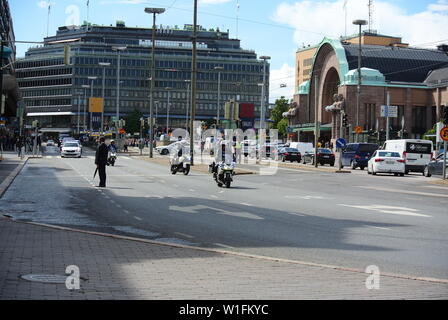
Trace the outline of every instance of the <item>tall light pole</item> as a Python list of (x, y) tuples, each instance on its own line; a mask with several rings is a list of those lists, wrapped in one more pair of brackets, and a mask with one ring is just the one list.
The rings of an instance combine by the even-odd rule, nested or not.
[(76, 90), (77, 100), (78, 111), (77, 114), (77, 133), (79, 136), (80, 132), (80, 104), (81, 96), (83, 92), (78, 90), (77, 92)]
[(167, 87), (164, 89), (168, 92), (168, 96), (167, 111), (167, 118), (166, 129), (166, 133), (168, 136), (169, 121), (170, 105), (170, 100), (171, 92), (172, 88), (171, 87)]
[[(354, 20), (352, 24), (360, 26), (359, 27), (359, 41), (358, 62), (358, 77), (357, 96), (357, 100), (356, 121), (356, 126), (359, 126), (359, 119), (360, 105), (361, 85), (361, 56), (362, 52), (361, 39), (361, 29), (363, 25), (367, 25), (367, 21), (365, 20)], [(356, 142), (358, 142), (358, 138), (359, 134), (356, 134)]]
[(220, 102), (221, 96), (221, 71), (225, 70), (223, 69), (225, 68), (221, 66), (217, 66), (213, 68), (215, 69), (214, 70), (218, 71), (218, 88), (217, 107), (217, 113), (216, 124), (216, 128), (217, 130), (219, 126), (220, 114), (220, 110), (221, 100)]
[(265, 129), (265, 110), (264, 112), (265, 106), (265, 97), (266, 77), (266, 61), (272, 58), (268, 56), (262, 56), (259, 58), (263, 60), (263, 83), (262, 88), (261, 105), (260, 124), (260, 129)]
[[(93, 98), (93, 85), (94, 81), (98, 78), (96, 76), (92, 76), (87, 78), (92, 81), (91, 82), (90, 88), (91, 90), (90, 98)], [(90, 131), (93, 131), (93, 125), (92, 112), (90, 112)]]
[(116, 131), (117, 137), (118, 135), (118, 128), (119, 115), (120, 109), (119, 111), (120, 101), (120, 79), (121, 59), (121, 54), (119, 54), (128, 48), (125, 46), (120, 47), (114, 46), (112, 48), (113, 51), (117, 51), (117, 82), (116, 103)]
[(152, 39), (152, 47), (151, 70), (151, 75), (150, 98), (150, 150), (149, 154), (150, 158), (153, 158), (153, 139), (154, 141), (153, 133), (154, 135), (153, 126), (153, 116), (154, 94), (155, 70), (155, 40), (156, 18), (156, 14), (161, 14), (165, 12), (165, 8), (145, 8), (145, 12), (153, 15)]
[(105, 75), (106, 67), (108, 67), (112, 64), (110, 63), (104, 62), (100, 62), (99, 65), (103, 67), (103, 71), (102, 88), (102, 99), (103, 97), (102, 103), (102, 107), (101, 124), (101, 128), (100, 132), (104, 132), (104, 116), (105, 98)]
[(191, 165), (194, 166), (194, 126), (196, 107), (196, 91), (197, 85), (196, 81), (197, 77), (197, 11), (198, 1), (194, 0), (194, 11), (193, 24), (192, 47), (192, 64), (191, 87), (191, 105), (190, 126), (191, 130), (190, 135), (190, 151)]
[(186, 131), (190, 131), (188, 130), (189, 124), (189, 116), (190, 94), (190, 86), (191, 80), (183, 80), (186, 82), (187, 88), (187, 96), (186, 113)]
[(84, 90), (84, 106), (83, 123), (83, 127), (84, 131), (87, 131), (86, 119), (87, 109), (87, 89), (91, 88), (90, 87), (90, 85), (82, 85), (82, 87)]

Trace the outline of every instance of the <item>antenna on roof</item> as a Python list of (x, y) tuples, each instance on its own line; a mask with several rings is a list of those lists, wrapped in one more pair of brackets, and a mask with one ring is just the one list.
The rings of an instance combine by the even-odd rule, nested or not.
[(47, 38), (49, 35), (49, 24), (50, 20), (51, 6), (51, 2), (49, 2), (48, 5), (48, 9), (47, 24)]
[(239, 19), (239, 11), (240, 7), (239, 0), (237, 0), (237, 6), (236, 21), (236, 39), (238, 39)]
[(91, 1), (87, 0), (87, 22), (89, 22), (89, 2)]
[(343, 9), (345, 13), (345, 37), (347, 37), (347, 4), (348, 0), (345, 0), (344, 2)]
[(373, 19), (373, 15), (374, 5), (373, 0), (369, 0), (368, 6), (369, 8), (369, 27), (368, 32), (371, 33), (372, 31)]

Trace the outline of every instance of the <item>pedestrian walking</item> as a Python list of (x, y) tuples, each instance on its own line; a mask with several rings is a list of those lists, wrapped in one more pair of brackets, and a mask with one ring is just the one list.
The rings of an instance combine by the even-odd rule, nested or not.
[(105, 138), (101, 137), (99, 143), (100, 141), (100, 144), (96, 152), (95, 161), (95, 163), (97, 166), (100, 182), (98, 187), (105, 188), (106, 186), (106, 168), (108, 156), (108, 152), (109, 150), (106, 144), (105, 143)]
[(18, 153), (18, 157), (21, 157), (22, 153), (22, 150), (23, 144), (22, 140), (19, 136), (16, 141), (16, 150)]

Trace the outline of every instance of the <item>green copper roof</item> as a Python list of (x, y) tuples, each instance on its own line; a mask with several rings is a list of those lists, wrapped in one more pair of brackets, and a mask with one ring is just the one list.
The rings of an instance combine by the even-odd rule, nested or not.
[[(382, 73), (377, 70), (368, 68), (361, 68), (361, 75), (362, 85), (377, 86), (386, 86), (385, 77)], [(358, 85), (358, 69), (353, 69), (355, 70), (351, 70), (344, 75), (344, 80), (342, 85)]]
[(307, 94), (305, 95), (309, 94), (310, 88), (310, 81), (308, 81), (310, 80), (306, 81), (299, 85), (298, 95), (303, 94)]
[(332, 46), (336, 54), (339, 64), (339, 71), (340, 83), (344, 83), (344, 75), (348, 73), (349, 71), (349, 67), (346, 56), (345, 50), (340, 40), (327, 38), (325, 37), (318, 46), (318, 48), (313, 58), (313, 67), (316, 58), (319, 53), (320, 49), (325, 45), (328, 44)]

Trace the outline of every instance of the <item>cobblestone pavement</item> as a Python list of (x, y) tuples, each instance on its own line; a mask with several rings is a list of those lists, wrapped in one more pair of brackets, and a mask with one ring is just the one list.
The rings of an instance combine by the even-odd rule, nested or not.
[[(0, 218), (0, 299), (142, 299), (162, 300), (181, 299), (229, 300), (266, 299), (272, 300), (283, 299), (448, 299), (448, 283), (442, 283), (384, 276), (380, 276), (380, 289), (367, 290), (366, 283), (369, 274), (309, 265), (222, 253), (128, 239), (54, 228)], [(68, 265), (75, 265), (80, 269), (80, 290), (68, 290), (65, 284), (50, 284), (22, 280), (20, 276), (30, 274), (64, 275)]]

